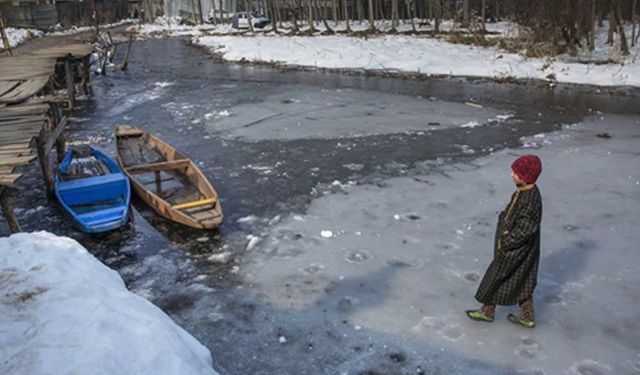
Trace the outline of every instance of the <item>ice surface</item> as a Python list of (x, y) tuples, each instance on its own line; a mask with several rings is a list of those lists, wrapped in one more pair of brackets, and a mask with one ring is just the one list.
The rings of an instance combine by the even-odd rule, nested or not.
[(216, 374), (211, 365), (211, 354), (195, 338), (178, 326), (158, 308), (146, 300), (128, 291), (119, 275), (99, 262), (80, 245), (71, 239), (41, 232), (30, 234), (18, 234), (0, 239), (0, 373), (16, 375), (47, 374), (171, 374)]
[[(307, 88), (293, 88), (285, 92), (273, 92), (261, 97), (259, 102), (239, 104), (224, 111), (218, 112), (218, 116), (205, 116), (205, 123), (210, 132), (230, 137), (238, 137), (250, 140), (278, 139), (331, 138), (349, 137), (380, 134), (405, 133), (436, 130), (468, 125), (473, 121), (477, 126), (491, 122), (498, 122), (508, 114), (500, 113), (491, 108), (477, 108), (458, 103), (425, 99), (416, 97), (361, 90), (321, 90), (311, 93)], [(220, 115), (226, 111), (226, 116)]]
[[(246, 282), (254, 286), (253, 292), (270, 305), (291, 311), (307, 311), (335, 304), (338, 313), (324, 311), (323, 320), (347, 320), (365, 331), (403, 340), (405, 353), (420, 353), (427, 358), (435, 358), (445, 373), (503, 374), (632, 374), (638, 371), (640, 333), (638, 326), (640, 287), (637, 222), (640, 217), (640, 125), (634, 117), (608, 115), (590, 118), (579, 124), (545, 136), (546, 143), (533, 149), (504, 150), (466, 164), (425, 164), (425, 172), (414, 177), (391, 178), (382, 186), (356, 185), (347, 193), (325, 195), (314, 200), (305, 215), (293, 214), (269, 229), (268, 239), (255, 247), (251, 262), (241, 270)], [(478, 306), (473, 296), (492, 255), (492, 240), (498, 211), (506, 205), (514, 188), (509, 175), (509, 164), (518, 155), (534, 152), (540, 156), (544, 165), (540, 183), (544, 206), (542, 229), (542, 257), (535, 299), (538, 325), (533, 331), (510, 325), (505, 318), (510, 308), (501, 308), (493, 325), (468, 321), (463, 310)], [(330, 241), (322, 238), (329, 227), (332, 232)], [(525, 144), (541, 137), (530, 137)]]

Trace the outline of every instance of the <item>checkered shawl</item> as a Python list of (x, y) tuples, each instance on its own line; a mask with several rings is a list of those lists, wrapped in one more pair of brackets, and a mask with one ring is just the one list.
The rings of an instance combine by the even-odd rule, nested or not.
[(514, 305), (532, 296), (537, 283), (537, 274), (540, 255), (540, 228), (542, 212), (542, 202), (540, 192), (536, 186), (526, 191), (516, 191), (513, 195), (510, 203), (499, 215), (495, 239), (494, 258), (487, 270), (482, 280), (475, 297), (479, 302), (489, 305)]

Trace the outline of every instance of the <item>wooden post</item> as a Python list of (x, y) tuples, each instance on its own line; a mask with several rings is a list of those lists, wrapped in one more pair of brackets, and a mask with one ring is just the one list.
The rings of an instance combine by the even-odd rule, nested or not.
[(5, 217), (9, 226), (11, 233), (16, 233), (21, 232), (21, 228), (17, 219), (11, 203), (9, 199), (9, 193), (7, 188), (3, 188), (0, 194), (0, 203), (3, 214)]
[(133, 38), (133, 34), (130, 34), (126, 52), (125, 55), (124, 60), (122, 64), (121, 69), (122, 71), (126, 71), (128, 68), (128, 61), (131, 49)]
[(83, 60), (83, 73), (82, 86), (84, 94), (88, 96), (93, 94), (92, 89), (90, 83), (90, 75), (91, 55), (87, 55)]
[[(50, 104), (51, 108), (51, 112), (48, 116), (48, 121), (49, 129), (54, 129), (58, 130), (51, 133), (59, 136), (54, 140), (56, 149), (58, 163), (62, 162), (62, 158), (63, 159), (66, 152), (66, 143), (64, 135), (60, 129), (56, 129), (58, 126), (64, 127), (67, 121), (62, 121), (62, 117), (59, 112), (57, 104)], [(46, 153), (50, 150), (45, 150)]]
[(63, 133), (61, 133), (56, 140), (55, 143), (57, 158), (58, 163), (61, 163), (66, 153), (66, 139)]
[(69, 105), (69, 109), (73, 109), (75, 105), (75, 85), (72, 68), (70, 59), (66, 58), (64, 63), (65, 67), (65, 71), (67, 84), (67, 92)]
[(55, 193), (53, 173), (46, 146), (49, 133), (46, 129), (42, 129), (36, 141), (38, 157), (45, 184), (47, 197), (50, 199), (54, 199)]
[(12, 52), (10, 44), (7, 36), (5, 30), (5, 26), (4, 19), (1, 12), (0, 13), (0, 35), (2, 39), (4, 47), (4, 48), (9, 56), (12, 56)]

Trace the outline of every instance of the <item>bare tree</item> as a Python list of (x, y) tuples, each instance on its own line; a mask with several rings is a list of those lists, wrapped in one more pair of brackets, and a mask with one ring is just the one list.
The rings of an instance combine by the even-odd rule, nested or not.
[(392, 26), (391, 31), (395, 33), (398, 30), (396, 29), (399, 23), (398, 6), (398, 0), (391, 0), (391, 10), (392, 16), (391, 14), (392, 22)]
[(410, 19), (412, 28), (412, 30), (415, 34), (417, 32), (415, 24), (415, 17), (416, 13), (415, 4), (413, 4), (411, 0), (405, 0), (406, 8), (407, 10), (407, 14)]
[(277, 9), (279, 8), (279, 4), (277, 4), (277, 0), (270, 0), (271, 7), (268, 9), (270, 14), (270, 20), (272, 27), (272, 31), (276, 33), (278, 33), (279, 32), (277, 26)]
[(314, 18), (313, 11), (313, 7), (312, 0), (307, 0), (308, 6), (308, 15), (309, 32), (311, 33), (315, 33)]
[(374, 4), (373, 0), (368, 0), (368, 7), (369, 23), (369, 27), (368, 31), (372, 33), (376, 32), (376, 30), (374, 22)]
[(362, 24), (364, 17), (364, 7), (362, 1), (364, 0), (356, 0), (357, 6), (357, 11), (359, 23)]
[(481, 13), (482, 23), (481, 21), (482, 28), (481, 33), (482, 31), (483, 39), (486, 32), (486, 0), (482, 0), (481, 7), (482, 5)]
[(634, 47), (636, 43), (636, 21), (637, 15), (636, 17), (637, 0), (633, 0), (632, 7), (631, 16), (632, 26), (631, 47)]
[(441, 0), (432, 0), (433, 2), (434, 22), (434, 33), (437, 33), (436, 34), (440, 32), (440, 22), (442, 14), (442, 7)]
[[(322, 21), (326, 29), (327, 33), (332, 34), (334, 34), (335, 33), (328, 23), (326, 17), (326, 7), (324, 7), (325, 12), (322, 12)], [(317, 9), (318, 7), (318, 0), (315, 0), (315, 3)], [(320, 15), (320, 12), (318, 12), (318, 15)]]
[(243, 4), (245, 9), (246, 14), (250, 32), (253, 33), (254, 33), (253, 21), (251, 14), (251, 9), (248, 4), (247, 0), (243, 0)]
[(342, 0), (343, 4), (343, 8), (344, 18), (346, 25), (346, 31), (347, 33), (351, 33), (350, 23), (349, 16), (350, 18), (349, 14), (347, 0)]
[(609, 0), (612, 10), (613, 15), (620, 39), (620, 49), (623, 55), (629, 55), (630, 53), (622, 20), (622, 10), (621, 0)]
[(467, 28), (469, 27), (470, 19), (470, 7), (469, 0), (464, 0), (463, 3), (463, 27)]

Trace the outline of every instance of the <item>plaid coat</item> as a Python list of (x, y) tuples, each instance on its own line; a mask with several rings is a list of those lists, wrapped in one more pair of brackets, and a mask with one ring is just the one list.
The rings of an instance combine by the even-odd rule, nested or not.
[(487, 305), (514, 305), (531, 297), (537, 283), (537, 274), (540, 255), (540, 227), (542, 211), (542, 202), (540, 193), (537, 187), (533, 186), (530, 190), (520, 189), (513, 194), (510, 204), (499, 215), (495, 239), (494, 258), (487, 270), (482, 280), (475, 297), (480, 302)]

